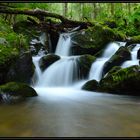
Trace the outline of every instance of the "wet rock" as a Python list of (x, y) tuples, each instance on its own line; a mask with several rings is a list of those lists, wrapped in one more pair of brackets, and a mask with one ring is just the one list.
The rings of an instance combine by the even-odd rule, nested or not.
[(53, 54), (49, 54), (47, 55), (42, 57), (39, 61), (39, 65), (42, 71), (43, 71), (48, 67), (55, 62), (60, 59), (60, 56)]
[(105, 63), (103, 71), (103, 75), (105, 75), (109, 70), (115, 66), (120, 66), (124, 61), (132, 59), (131, 58), (131, 54), (129, 50), (130, 49), (128, 49), (125, 47), (120, 47), (116, 53)]
[(84, 55), (82, 56), (78, 59), (78, 60), (79, 75), (80, 79), (83, 79), (88, 77), (90, 69), (92, 64), (95, 60), (96, 58), (94, 56), (90, 55)]
[(140, 48), (137, 53), (137, 58), (140, 59)]
[(87, 82), (82, 86), (83, 91), (84, 90), (93, 91), (97, 91), (96, 90), (98, 87), (98, 82), (95, 80), (91, 80)]
[(139, 84), (140, 82), (140, 66), (132, 66), (130, 67), (118, 70), (117, 71), (113, 73), (108, 75), (102, 79), (99, 83), (98, 91), (104, 92), (108, 92), (114, 94), (129, 95), (140, 96), (140, 88)]
[(29, 86), (25, 84), (22, 83), (10, 82), (8, 83), (7, 83), (3, 85), (0, 86), (0, 92), (1, 102), (8, 103), (14, 103), (22, 101), (26, 98), (28, 97), (32, 97), (37, 96), (37, 94), (35, 90)]

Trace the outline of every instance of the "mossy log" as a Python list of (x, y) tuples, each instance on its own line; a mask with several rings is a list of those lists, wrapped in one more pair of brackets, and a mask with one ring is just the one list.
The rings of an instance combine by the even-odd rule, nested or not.
[[(3, 9), (4, 8), (0, 9), (0, 13), (7, 14), (16, 14), (14, 15), (21, 14), (31, 16), (38, 18), (41, 23), (44, 23), (44, 25), (46, 24), (45, 17), (53, 18), (58, 19), (62, 22), (59, 22), (59, 24), (57, 24), (57, 28), (61, 28), (60, 27), (64, 29), (65, 28), (73, 28), (79, 26), (80, 26), (80, 29), (85, 29), (89, 27), (87, 26), (92, 26), (94, 25), (89, 22), (86, 22), (76, 21), (68, 19), (61, 15), (54, 13), (49, 12), (44, 10), (38, 9), (32, 10), (28, 9), (24, 9), (10, 8), (5, 8)], [(53, 25), (56, 27), (56, 24)]]

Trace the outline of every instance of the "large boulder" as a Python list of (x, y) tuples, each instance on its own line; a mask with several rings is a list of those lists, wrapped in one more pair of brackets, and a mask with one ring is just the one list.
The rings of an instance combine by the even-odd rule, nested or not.
[(95, 60), (96, 58), (94, 56), (90, 55), (86, 54), (88, 55), (84, 55), (80, 56), (80, 59), (79, 57), (78, 61), (79, 75), (80, 79), (83, 79), (88, 77), (90, 69), (92, 64)]
[(98, 82), (95, 80), (91, 80), (87, 82), (82, 86), (83, 91), (84, 90), (93, 91), (96, 91), (98, 87)]
[(133, 66), (126, 68), (115, 71), (113, 72), (115, 73), (109, 74), (100, 81), (99, 84), (98, 91), (102, 92), (106, 92), (114, 94), (130, 95), (139, 96), (140, 96), (140, 85), (139, 87), (140, 79), (140, 66)]
[(71, 36), (71, 39), (74, 45), (73, 49), (73, 53), (76, 54), (80, 55), (83, 54), (90, 54), (94, 55), (95, 54), (106, 46), (109, 42), (116, 41), (124, 41), (126, 38), (123, 34), (110, 28), (106, 26), (100, 25), (102, 24), (98, 24), (94, 26), (85, 30), (80, 30), (82, 31), (77, 32)]
[(47, 55), (42, 57), (39, 61), (39, 65), (42, 71), (43, 71), (48, 67), (55, 62), (60, 59), (60, 56), (53, 54), (49, 54)]
[(31, 81), (31, 79), (34, 73), (34, 65), (33, 65), (31, 53), (28, 51), (26, 52), (21, 53), (17, 59), (9, 66), (9, 69), (7, 73), (5, 78), (6, 82), (15, 81), (19, 82), (30, 83)]
[(6, 103), (12, 103), (19, 102), (23, 100), (28, 97), (32, 97), (37, 96), (37, 94), (35, 90), (29, 86), (25, 84), (22, 83), (10, 82), (8, 83), (7, 83), (3, 85), (0, 86), (0, 101)]
[(15, 63), (16, 59), (19, 57), (19, 52), (17, 48), (13, 47), (13, 48), (9, 46), (7, 46), (0, 44), (0, 84), (5, 83), (6, 81), (7, 74), (11, 65), (14, 63)]
[(103, 75), (107, 73), (109, 70), (115, 66), (120, 66), (124, 61), (132, 59), (131, 58), (131, 54), (129, 50), (130, 49), (128, 49), (125, 47), (120, 47), (116, 53), (105, 63), (103, 71)]

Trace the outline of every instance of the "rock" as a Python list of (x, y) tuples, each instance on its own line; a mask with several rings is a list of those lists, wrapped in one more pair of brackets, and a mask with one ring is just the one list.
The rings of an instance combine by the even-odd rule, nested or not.
[(54, 53), (56, 49), (57, 44), (59, 39), (59, 35), (57, 31), (50, 30), (48, 38), (49, 38), (49, 53)]
[(96, 58), (94, 56), (90, 55), (86, 54), (88, 55), (79, 56), (81, 57), (78, 59), (79, 75), (80, 79), (87, 78), (92, 64), (95, 60)]
[(87, 82), (82, 86), (83, 91), (84, 90), (93, 91), (97, 91), (96, 90), (98, 87), (98, 82), (95, 80), (91, 80)]
[(129, 38), (127, 41), (126, 46), (125, 44), (126, 47), (132, 44), (140, 44), (140, 35), (136, 36), (134, 36)]
[(55, 62), (60, 59), (60, 56), (53, 54), (49, 54), (47, 55), (42, 57), (39, 61), (39, 65), (42, 71), (43, 71), (48, 67)]
[(137, 53), (137, 58), (140, 59), (140, 48)]
[(16, 60), (19, 56), (19, 50), (18, 52), (17, 48), (11, 47), (0, 45), (0, 84), (5, 83), (6, 81), (6, 77), (10, 67), (13, 63), (15, 63)]
[(0, 92), (1, 102), (8, 103), (12, 103), (19, 102), (23, 100), (28, 97), (32, 97), (37, 96), (37, 94), (35, 90), (26, 84), (13, 82), (10, 82), (3, 85), (0, 85)]
[[(74, 45), (73, 50), (74, 54), (88, 54), (94, 55), (99, 51), (105, 47), (109, 42), (116, 41), (123, 41), (127, 38), (123, 34), (110, 28), (109, 27), (98, 24), (94, 26), (85, 30), (82, 30), (77, 33), (72, 34), (71, 39)], [(85, 49), (85, 53), (84, 52)]]
[(105, 77), (114, 73), (120, 70), (122, 68), (119, 66), (114, 66), (113, 69), (112, 67), (110, 71), (109, 69), (109, 72), (103, 77)]
[(106, 20), (108, 21), (104, 21), (103, 25), (106, 25), (110, 28), (117, 28), (117, 25), (115, 21), (113, 20)]
[(130, 95), (136, 96), (140, 96), (140, 85), (139, 87), (140, 79), (140, 66), (132, 66), (127, 68), (121, 69), (113, 73), (108, 75), (102, 79), (99, 83), (99, 86), (97, 90), (101, 92), (108, 92), (113, 94)]
[(132, 59), (131, 58), (131, 54), (129, 50), (125, 47), (120, 47), (116, 53), (105, 63), (103, 71), (103, 75), (105, 75), (112, 67), (116, 66), (120, 66), (124, 61)]
[(27, 51), (28, 52), (25, 52), (21, 54), (20, 55), (15, 61), (15, 62), (12, 63), (10, 67), (9, 65), (9, 69), (6, 75), (6, 82), (15, 81), (19, 82), (30, 83), (31, 81), (31, 79), (34, 73), (34, 65), (33, 65), (31, 53)]

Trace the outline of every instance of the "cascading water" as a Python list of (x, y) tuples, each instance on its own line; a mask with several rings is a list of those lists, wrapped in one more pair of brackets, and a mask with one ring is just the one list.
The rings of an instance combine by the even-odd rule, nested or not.
[(55, 53), (56, 55), (65, 56), (69, 56), (70, 55), (70, 51), (71, 43), (70, 34), (66, 33), (62, 33), (64, 34), (60, 34), (60, 35), (56, 49)]
[(122, 68), (126, 68), (134, 65), (139, 65), (139, 59), (137, 59), (137, 55), (138, 51), (140, 48), (140, 44), (138, 44), (132, 49), (131, 54), (131, 60), (125, 61), (121, 66)]
[(34, 58), (32, 59), (36, 61), (33, 61), (36, 67), (36, 74), (39, 77), (36, 83), (35, 84), (36, 87), (54, 87), (63, 86), (63, 87), (67, 86), (71, 86), (76, 80), (78, 76), (78, 68), (77, 61), (79, 57), (80, 56), (69, 56), (70, 54), (71, 41), (70, 34), (64, 33), (62, 34), (61, 34), (57, 45), (55, 54), (61, 56), (61, 59), (57, 61), (51, 65), (42, 73), (39, 67), (39, 58)]
[(93, 63), (90, 70), (89, 76), (89, 80), (94, 79), (97, 81), (101, 81), (100, 80), (102, 77), (102, 73), (105, 62), (107, 62), (115, 53), (120, 47), (122, 44), (123, 46), (123, 42), (121, 43), (120, 41), (120, 45), (118, 42), (112, 42), (114, 43), (110, 43), (105, 50), (102, 56), (102, 57), (96, 59), (95, 63), (94, 61)]
[[(77, 66), (77, 60), (76, 62), (77, 56), (74, 57), (64, 57), (54, 63), (49, 67), (46, 70), (42, 75), (39, 80), (36, 86), (41, 87), (41, 86), (43, 87), (47, 86), (45, 87), (51, 87), (55, 86), (53, 87), (60, 86), (69, 86), (73, 84), (74, 80), (77, 76), (78, 75), (77, 70), (78, 69)], [(42, 81), (43, 76), (44, 78)]]

